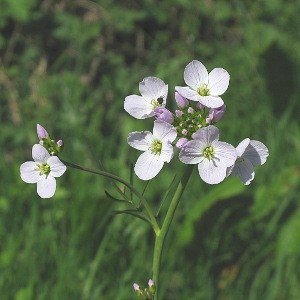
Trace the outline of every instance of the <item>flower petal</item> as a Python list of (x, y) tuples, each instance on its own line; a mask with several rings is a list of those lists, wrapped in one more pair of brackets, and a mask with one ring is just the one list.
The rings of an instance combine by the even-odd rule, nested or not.
[(147, 131), (143, 132), (135, 132), (129, 133), (127, 141), (130, 146), (138, 150), (145, 151), (147, 151), (154, 140), (151, 132)]
[(227, 89), (229, 84), (230, 76), (228, 72), (225, 69), (221, 68), (215, 68), (209, 73), (208, 78), (209, 76), (208, 83), (208, 87), (211, 95), (215, 96), (222, 95)]
[(137, 95), (130, 95), (125, 98), (124, 105), (124, 109), (132, 116), (138, 119), (143, 119), (148, 118), (154, 116), (153, 107), (153, 105), (142, 97)]
[(139, 178), (143, 180), (149, 180), (153, 178), (159, 173), (162, 168), (164, 164), (164, 162), (160, 159), (158, 155), (156, 155), (152, 154), (150, 150), (147, 151), (140, 155), (135, 165), (134, 171)]
[(236, 148), (238, 156), (241, 157), (244, 153), (250, 142), (250, 140), (251, 139), (247, 138), (245, 139), (239, 143), (239, 144)]
[(177, 135), (177, 131), (175, 127), (168, 123), (160, 120), (156, 120), (154, 123), (153, 131), (153, 135), (154, 139), (157, 139), (162, 142), (164, 141), (168, 141), (172, 142), (176, 139)]
[(251, 140), (243, 155), (243, 158), (247, 158), (254, 166), (261, 165), (265, 163), (269, 154), (268, 149), (264, 144), (260, 142), (255, 140)]
[(47, 161), (47, 162), (50, 167), (50, 174), (48, 175), (55, 177), (59, 177), (63, 175), (66, 170), (66, 167), (60, 160), (57, 156), (51, 156)]
[(198, 168), (199, 174), (202, 180), (207, 183), (210, 184), (217, 184), (223, 181), (226, 177), (226, 166), (220, 161), (215, 160), (215, 159), (211, 160), (207, 159), (203, 159), (202, 162), (199, 163)]
[(231, 145), (225, 142), (215, 141), (212, 144), (213, 147), (215, 151), (215, 157), (221, 161), (226, 167), (228, 167), (232, 166), (235, 162), (237, 158), (237, 152), (235, 148)]
[(55, 178), (50, 175), (46, 176), (47, 175), (43, 175), (41, 179), (37, 182), (37, 191), (38, 195), (42, 198), (50, 198), (54, 195), (56, 188), (56, 182)]
[[(222, 99), (223, 98), (221, 98), (217, 96), (200, 96), (199, 94), (199, 99), (198, 101), (205, 106), (211, 108), (216, 108), (220, 107), (225, 104), (224, 103)], [(192, 98), (191, 100), (193, 100)]]
[(200, 140), (208, 146), (212, 144), (213, 141), (218, 141), (219, 139), (219, 130), (216, 126), (212, 125), (209, 125), (209, 126), (198, 129), (193, 135), (193, 139), (198, 140)]
[(48, 158), (50, 157), (50, 155), (46, 149), (42, 146), (39, 144), (34, 144), (32, 150), (32, 156), (35, 162), (42, 163), (46, 163)]
[(161, 158), (159, 159), (165, 162), (169, 163), (173, 157), (174, 151), (173, 147), (171, 143), (172, 142), (167, 141), (162, 143), (162, 149), (159, 157)]
[(196, 164), (202, 161), (203, 159), (202, 153), (204, 149), (206, 146), (206, 144), (201, 141), (197, 140), (193, 140), (195, 141), (191, 141), (187, 142), (181, 150), (179, 154), (179, 157), (180, 161), (186, 164)]
[(241, 160), (238, 159), (235, 164), (231, 172), (231, 175), (240, 177), (240, 178), (244, 184), (245, 185), (249, 185), (254, 178), (255, 175), (252, 163), (247, 159), (245, 158)]
[[(200, 61), (194, 60), (193, 61), (189, 63), (186, 67), (184, 71), (184, 79), (187, 85), (196, 90), (204, 83), (207, 84), (208, 82), (208, 73), (206, 68)], [(185, 97), (183, 94), (182, 95)]]
[(191, 100), (196, 101), (200, 101), (201, 97), (197, 92), (196, 90), (192, 89), (189, 87), (184, 87), (176, 86), (175, 88), (177, 92), (183, 96), (184, 97)]
[(164, 100), (164, 104), (167, 97), (168, 89), (168, 85), (167, 85), (160, 79), (156, 77), (146, 77), (140, 82), (139, 87), (140, 92), (143, 97), (144, 98), (149, 101), (153, 100), (157, 100), (158, 98), (162, 96)]
[(40, 177), (40, 172), (34, 169), (38, 166), (37, 165), (36, 162), (30, 161), (23, 163), (20, 167), (20, 175), (22, 180), (27, 183), (37, 183)]

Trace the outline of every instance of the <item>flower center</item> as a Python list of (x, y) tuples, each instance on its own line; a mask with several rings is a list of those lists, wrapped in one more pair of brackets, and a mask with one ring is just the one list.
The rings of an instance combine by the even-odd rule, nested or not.
[(151, 102), (152, 107), (153, 105), (153, 110), (158, 107), (161, 107), (163, 103), (164, 97), (165, 96), (161, 96), (156, 99), (152, 99)]
[(40, 172), (40, 174), (45, 175), (49, 175), (50, 171), (51, 171), (50, 166), (50, 164), (49, 166), (46, 162), (45, 164), (38, 164), (36, 165), (36, 169), (34, 169)]
[(207, 86), (208, 85), (204, 83), (197, 89), (197, 93), (201, 96), (209, 96), (210, 94), (210, 92)]
[(212, 160), (213, 156), (214, 158), (214, 152), (215, 154), (214, 148), (211, 146), (206, 147), (203, 151), (203, 153), (202, 153), (205, 158), (211, 160)]
[(160, 155), (162, 148), (162, 144), (159, 140), (155, 140), (151, 145), (149, 148), (150, 149), (152, 153), (156, 155), (156, 154)]

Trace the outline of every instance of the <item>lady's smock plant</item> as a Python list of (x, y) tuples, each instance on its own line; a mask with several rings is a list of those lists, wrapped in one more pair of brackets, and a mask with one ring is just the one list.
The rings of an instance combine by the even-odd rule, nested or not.
[(185, 169), (177, 186), (168, 207), (165, 215), (155, 214), (151, 201), (144, 192), (138, 191), (132, 183), (109, 172), (87, 168), (58, 158), (63, 148), (62, 140), (54, 141), (41, 125), (37, 125), (37, 132), (40, 143), (33, 146), (32, 154), (34, 161), (27, 162), (21, 165), (20, 169), (21, 177), (26, 183), (37, 183), (38, 194), (43, 198), (48, 198), (54, 195), (56, 187), (55, 178), (61, 176), (66, 170), (66, 166), (105, 177), (122, 184), (127, 189), (114, 186), (122, 198), (118, 200), (106, 191), (106, 195), (112, 200), (121, 201), (130, 208), (118, 211), (117, 214), (125, 213), (141, 219), (149, 223), (153, 230), (155, 238), (152, 269), (149, 273), (150, 278), (147, 288), (141, 289), (137, 283), (133, 285), (135, 293), (141, 299), (159, 300), (159, 279), (162, 251), (165, 239), (181, 197), (191, 176), (195, 164), (197, 164), (200, 177), (194, 177), (194, 181), (202, 179), (207, 184), (218, 184), (230, 176), (238, 176), (246, 186), (254, 179), (254, 166), (265, 164), (268, 154), (268, 149), (263, 143), (245, 138), (236, 148), (224, 141), (219, 141), (219, 130), (216, 125), (223, 117), (227, 108), (220, 96), (224, 94), (228, 87), (230, 77), (227, 71), (222, 68), (215, 68), (209, 73), (200, 61), (194, 60), (186, 66), (184, 73), (185, 87), (177, 86), (174, 96), (177, 106), (174, 112), (167, 108), (168, 85), (156, 77), (147, 77), (140, 82), (139, 87), (141, 95), (131, 95), (126, 97), (124, 103), (124, 110), (137, 119), (144, 119), (153, 117), (153, 132), (147, 131), (136, 131), (129, 133), (127, 141), (130, 146), (143, 152), (137, 159), (134, 169), (136, 176), (143, 180), (150, 180), (157, 176), (165, 164), (178, 155), (177, 161), (186, 165)]

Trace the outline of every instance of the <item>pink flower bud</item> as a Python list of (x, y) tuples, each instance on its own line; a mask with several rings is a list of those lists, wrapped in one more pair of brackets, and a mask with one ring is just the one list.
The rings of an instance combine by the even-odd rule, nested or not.
[(154, 111), (154, 112), (156, 116), (157, 120), (161, 120), (165, 122), (170, 123), (170, 124), (174, 122), (174, 118), (172, 113), (167, 109), (162, 107), (157, 107)]
[(179, 107), (183, 108), (184, 107), (188, 105), (189, 103), (189, 101), (187, 99), (177, 92), (175, 92), (175, 99), (178, 106)]
[(152, 279), (149, 279), (148, 284), (149, 288), (150, 287), (154, 286), (154, 283)]
[(182, 132), (183, 135), (187, 135), (188, 131), (185, 129), (183, 129)]
[(58, 140), (57, 143), (57, 144), (59, 147), (63, 147), (63, 141), (62, 140)]
[(37, 124), (37, 134), (39, 139), (41, 140), (48, 137), (48, 133), (41, 125)]
[(181, 117), (183, 114), (183, 112), (179, 110), (175, 110), (175, 114), (177, 117)]
[(224, 103), (221, 107), (215, 108), (211, 108), (209, 112), (209, 118), (211, 121), (212, 122), (218, 122), (223, 116), (226, 110), (226, 106)]
[(184, 147), (184, 146), (188, 141), (188, 139), (186, 138), (181, 138), (177, 141), (176, 146), (176, 147), (180, 149)]
[(200, 110), (204, 109), (205, 107), (202, 103), (198, 102), (196, 105), (196, 108)]
[(188, 108), (188, 113), (190, 114), (194, 113), (194, 109), (191, 107)]
[(136, 292), (139, 291), (140, 288), (138, 284), (136, 282), (135, 284), (134, 282), (133, 287)]

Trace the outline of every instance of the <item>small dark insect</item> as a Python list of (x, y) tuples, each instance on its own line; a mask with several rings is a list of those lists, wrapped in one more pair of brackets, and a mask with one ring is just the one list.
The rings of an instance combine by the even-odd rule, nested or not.
[(164, 96), (160, 96), (157, 100), (157, 102), (161, 105), (163, 102)]

